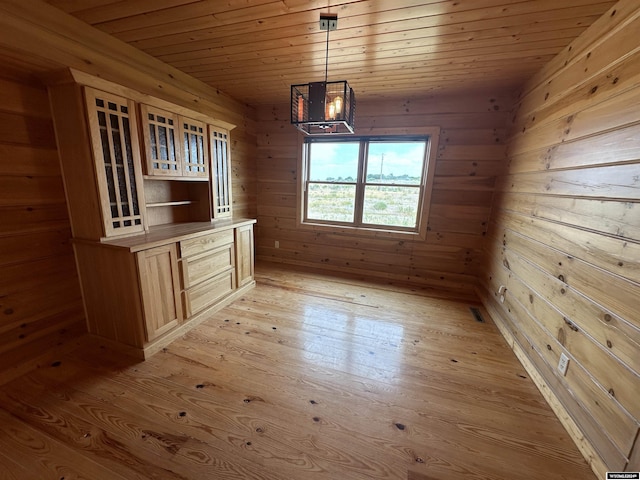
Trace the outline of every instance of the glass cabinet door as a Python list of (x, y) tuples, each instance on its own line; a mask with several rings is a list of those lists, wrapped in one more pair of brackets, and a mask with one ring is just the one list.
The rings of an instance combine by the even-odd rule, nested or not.
[(208, 155), (206, 149), (206, 125), (202, 122), (184, 117), (180, 117), (181, 128), (182, 132), (183, 156), (183, 175), (186, 176), (208, 178)]
[(213, 196), (213, 214), (214, 218), (222, 218), (232, 216), (231, 170), (229, 147), (229, 134), (227, 130), (221, 129), (209, 124), (209, 135), (211, 155), (211, 185)]
[(142, 103), (140, 107), (144, 149), (146, 160), (146, 175), (152, 175), (178, 177), (182, 177), (182, 154), (180, 146), (179, 129), (179, 120), (177, 115)]
[(134, 102), (128, 99), (85, 87), (85, 97), (96, 170), (96, 178), (99, 188), (106, 237), (143, 231), (144, 227), (140, 197), (142, 183), (141, 178), (139, 148), (137, 134)]

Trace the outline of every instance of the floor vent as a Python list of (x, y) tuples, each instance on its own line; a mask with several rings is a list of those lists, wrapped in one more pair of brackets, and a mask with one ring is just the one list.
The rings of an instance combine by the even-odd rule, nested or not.
[(483, 323), (484, 323), (484, 320), (482, 315), (479, 309), (475, 307), (470, 307), (470, 310), (476, 321)]

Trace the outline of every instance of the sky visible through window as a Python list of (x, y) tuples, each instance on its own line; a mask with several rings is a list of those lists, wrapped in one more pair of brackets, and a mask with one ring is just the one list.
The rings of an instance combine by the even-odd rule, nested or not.
[[(367, 175), (370, 181), (372, 177), (379, 180), (382, 173), (382, 181), (386, 183), (419, 183), (422, 173), (425, 144), (423, 140), (422, 142), (370, 142), (369, 149)], [(359, 142), (319, 142), (311, 144), (310, 181), (355, 181), (357, 175)]]

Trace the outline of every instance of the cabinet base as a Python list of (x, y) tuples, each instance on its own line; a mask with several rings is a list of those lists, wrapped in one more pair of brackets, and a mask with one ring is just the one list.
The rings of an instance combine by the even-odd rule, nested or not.
[(178, 327), (153, 341), (142, 348), (140, 348), (116, 342), (107, 338), (95, 335), (91, 335), (93, 341), (99, 345), (103, 345), (127, 355), (140, 360), (145, 360), (159, 351), (165, 348), (176, 339), (185, 334), (193, 328), (210, 318), (210, 316), (236, 300), (250, 290), (255, 287), (255, 281), (251, 281), (237, 289), (225, 298), (195, 315)]

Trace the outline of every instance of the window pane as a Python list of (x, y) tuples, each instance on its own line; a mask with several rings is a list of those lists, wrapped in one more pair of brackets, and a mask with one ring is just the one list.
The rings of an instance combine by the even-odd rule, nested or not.
[(343, 222), (354, 222), (355, 200), (355, 185), (323, 184), (309, 184), (308, 189), (307, 219)]
[(420, 185), (424, 161), (426, 142), (371, 142), (369, 146), (366, 179), (367, 183), (379, 183), (413, 185)]
[(363, 210), (363, 223), (387, 226), (405, 227), (414, 228), (416, 227), (420, 187), (415, 187), (369, 186), (365, 186), (365, 192)]
[(159, 137), (159, 141), (160, 159), (163, 160), (168, 160), (168, 154), (167, 143), (168, 145), (167, 136), (167, 128), (163, 126), (158, 126)]
[(356, 182), (358, 174), (358, 164), (359, 142), (321, 142), (309, 144), (309, 149), (310, 181)]
[(158, 160), (158, 153), (156, 137), (156, 125), (153, 124), (149, 124), (150, 142), (150, 147), (152, 155), (152, 159), (156, 160), (157, 158)]

